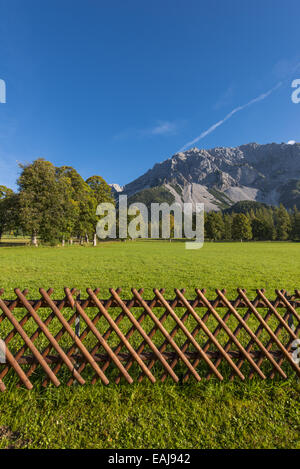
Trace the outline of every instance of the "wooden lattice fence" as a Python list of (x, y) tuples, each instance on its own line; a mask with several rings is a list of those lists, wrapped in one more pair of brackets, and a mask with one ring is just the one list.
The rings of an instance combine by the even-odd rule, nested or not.
[(0, 290), (0, 332), (2, 355), (0, 366), (0, 390), (5, 391), (8, 382), (31, 389), (35, 383), (41, 382), (44, 386), (51, 382), (57, 387), (62, 383), (70, 385), (76, 382), (82, 385), (88, 382), (95, 383), (99, 380), (106, 385), (111, 381), (141, 382), (145, 376), (153, 383), (158, 379), (165, 381), (168, 377), (175, 382), (187, 382), (191, 376), (197, 381), (214, 377), (220, 380), (238, 378), (242, 380), (251, 379), (256, 375), (261, 379), (280, 377), (285, 379), (291, 372), (300, 376), (300, 342), (299, 338), (300, 320), (300, 295), (298, 290), (291, 296), (284, 290), (276, 290), (276, 299), (268, 300), (263, 289), (257, 290), (255, 299), (250, 300), (245, 290), (238, 289), (236, 299), (228, 300), (225, 290), (216, 290), (216, 297), (212, 300), (207, 299), (205, 290), (196, 289), (196, 297), (191, 300), (186, 298), (184, 290), (175, 289), (175, 298), (165, 299), (165, 291), (154, 289), (154, 298), (143, 299), (143, 290), (132, 289), (132, 298), (121, 299), (121, 290), (110, 289), (110, 299), (98, 299), (100, 289), (87, 289), (87, 297), (83, 300), (74, 289), (65, 288), (65, 298), (58, 300), (52, 299), (53, 289), (46, 291), (41, 288), (39, 300), (27, 300), (28, 292), (15, 289), (16, 298), (9, 300), (2, 299), (4, 292)]

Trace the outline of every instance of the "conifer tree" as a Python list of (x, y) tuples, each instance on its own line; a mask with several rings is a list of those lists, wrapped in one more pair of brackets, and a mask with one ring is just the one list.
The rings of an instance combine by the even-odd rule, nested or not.
[(241, 213), (234, 215), (232, 226), (232, 235), (233, 239), (238, 240), (248, 240), (252, 239), (252, 233), (251, 224), (249, 219), (245, 214)]

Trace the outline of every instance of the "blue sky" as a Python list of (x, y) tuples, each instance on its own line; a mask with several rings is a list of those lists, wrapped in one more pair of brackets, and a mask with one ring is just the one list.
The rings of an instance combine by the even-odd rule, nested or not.
[(0, 105), (0, 183), (14, 187), (18, 172), (18, 162), (27, 163), (41, 156), (57, 165), (73, 165), (84, 178), (99, 173), (110, 183), (126, 184), (157, 163), (171, 156), (234, 110), (267, 93), (266, 97), (258, 100), (236, 113), (195, 144), (199, 147), (234, 146), (254, 141), (261, 143), (300, 140), (300, 106), (291, 102), (291, 81), (300, 77), (300, 49), (299, 0), (151, 0), (50, 0), (0, 0), (0, 79), (6, 80), (7, 102)]

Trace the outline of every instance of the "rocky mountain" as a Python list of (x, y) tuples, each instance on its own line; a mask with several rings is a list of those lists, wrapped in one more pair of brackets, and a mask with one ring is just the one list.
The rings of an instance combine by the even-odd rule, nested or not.
[(300, 143), (290, 144), (278, 144), (274, 143), (262, 145), (255, 143), (251, 143), (234, 148), (225, 148), (221, 147), (208, 150), (193, 148), (187, 151), (178, 153), (161, 163), (156, 164), (142, 176), (122, 188), (118, 187), (117, 192), (126, 194), (133, 200), (148, 203), (164, 200), (168, 202), (172, 200), (181, 203), (185, 202), (204, 203), (206, 211), (223, 209), (243, 200), (249, 200), (261, 202), (272, 205), (279, 205), (282, 201), (288, 208), (296, 204), (300, 209)]
[(122, 192), (124, 188), (118, 184), (114, 183), (108, 185), (113, 189), (111, 189), (112, 193), (115, 193)]

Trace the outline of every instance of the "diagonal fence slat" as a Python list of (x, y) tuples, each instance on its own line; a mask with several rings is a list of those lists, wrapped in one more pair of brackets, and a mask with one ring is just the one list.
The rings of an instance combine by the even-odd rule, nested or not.
[[(76, 312), (75, 312), (68, 321), (68, 323), (71, 327), (74, 323), (75, 325), (75, 330), (74, 332), (77, 336), (76, 331), (76, 320), (77, 316)], [(61, 340), (66, 331), (64, 327), (63, 326), (57, 334), (56, 334), (55, 338), (57, 341)], [(76, 344), (73, 344), (67, 351), (67, 356), (70, 358), (76, 349)], [(81, 341), (85, 338), (84, 337), (88, 334), (89, 330), (88, 325), (86, 329), (79, 337)], [(54, 373), (58, 373), (61, 369), (62, 363), (58, 363), (54, 369)], [(86, 308), (88, 304), (89, 303), (86, 299), (82, 306)], [(66, 385), (70, 385), (69, 382), (73, 383), (73, 377), (71, 377)], [(47, 386), (48, 382), (46, 378), (43, 383), (43, 386)], [(61, 310), (62, 308), (62, 303), (61, 301), (59, 305), (58, 303), (58, 309)], [(76, 289), (72, 289), (71, 292), (72, 296), (76, 291)], [(49, 353), (49, 349), (45, 349), (44, 353)], [(95, 292), (97, 294), (99, 293), (100, 289), (96, 289)], [(80, 369), (78, 369), (78, 373), (82, 373)], [(87, 362), (84, 366), (88, 363), (89, 362)]]
[[(272, 330), (266, 321), (262, 317), (257, 310), (249, 300), (243, 292), (240, 292), (247, 304), (254, 314), (257, 319), (258, 319), (269, 335), (280, 349), (290, 363), (293, 368), (298, 369), (297, 365), (296, 365), (286, 349)], [(263, 350), (268, 358), (283, 377), (285, 378), (287, 377), (283, 371), (272, 357), (263, 345)], [(257, 344), (258, 342), (257, 338), (256, 340)]]
[[(165, 309), (159, 320), (162, 325), (168, 318), (169, 314), (168, 310)], [(151, 339), (155, 336), (159, 329), (155, 324), (150, 331), (149, 336)], [(170, 335), (171, 338), (175, 338), (174, 337), (179, 328), (177, 323), (171, 332)], [(146, 345), (146, 341), (143, 341), (138, 348), (138, 353), (142, 353)], [(166, 339), (163, 344), (159, 348), (160, 353), (164, 353), (163, 352), (167, 346), (168, 342)], [(157, 361), (154, 357), (147, 365), (151, 370)], [(178, 300), (177, 296), (170, 304), (172, 309), (177, 306)], [(157, 299), (156, 294), (154, 298), (149, 306), (157, 304)], [(144, 376), (142, 372), (138, 378), (138, 382), (142, 382)], [(165, 292), (164, 288), (159, 291), (163, 295)], [(185, 319), (181, 319), (183, 323)], [(143, 301), (147, 304), (145, 300)]]
[[(60, 311), (66, 306), (68, 301), (67, 297), (66, 297), (58, 303), (57, 306)], [(50, 324), (55, 317), (55, 315), (52, 311), (45, 321), (45, 325), (46, 325)], [(42, 353), (43, 357), (47, 357), (50, 353), (51, 349), (51, 345), (48, 345), (43, 351)], [(65, 330), (63, 327), (58, 334), (57, 332), (54, 338), (58, 343)], [(36, 364), (33, 364), (27, 373), (27, 376), (29, 376), (34, 372), (36, 368)], [(54, 367), (53, 371), (56, 375), (62, 365), (62, 362), (59, 367)], [(47, 378), (43, 381), (42, 386), (46, 386), (48, 382)], [(71, 325), (72, 323), (72, 318), (67, 322)], [(73, 288), (71, 293), (75, 293), (76, 290)], [(38, 333), (38, 329), (36, 332)]]
[[(218, 293), (229, 308), (233, 314), (253, 340), (263, 352), (265, 355), (279, 371), (283, 378), (287, 377), (283, 370), (278, 366), (276, 362), (260, 340), (259, 340), (255, 334), (248, 325), (239, 314), (222, 294), (218, 289), (216, 293)], [(255, 316), (260, 319), (260, 323), (264, 324), (268, 329), (269, 327), (264, 321), (257, 311), (255, 307), (248, 299), (245, 294), (243, 290), (239, 288), (238, 291), (244, 300), (247, 305), (255, 315)], [(273, 334), (272, 332), (271, 330), (271, 334)]]
[[(82, 299), (74, 289), (65, 288), (65, 298), (57, 300), (52, 298), (53, 289), (40, 289), (40, 298), (36, 300), (28, 299), (28, 290), (15, 289), (15, 299), (3, 300), (4, 289), (0, 289), (0, 324), (1, 354), (4, 343), (5, 360), (0, 354), (0, 392), (6, 391), (6, 383), (14, 373), (20, 382), (16, 383), (30, 390), (40, 379), (42, 372), (42, 385), (54, 384), (58, 386), (64, 383), (71, 385), (76, 382), (82, 385), (88, 383), (95, 384), (99, 379), (105, 385), (109, 384), (111, 373), (118, 373), (113, 379), (118, 385), (123, 378), (128, 383), (141, 382), (145, 376), (154, 384), (158, 376), (163, 383), (168, 377), (176, 383), (187, 381), (191, 375), (196, 381), (214, 378), (223, 381), (228, 367), (230, 380), (237, 376), (242, 380), (252, 379), (255, 375), (261, 379), (280, 377), (285, 379), (291, 372), (300, 377), (300, 365), (293, 352), (295, 344), (299, 344), (300, 322), (300, 291), (296, 289), (292, 297), (284, 290), (275, 290), (276, 300), (269, 300), (264, 289), (256, 289), (256, 298), (250, 299), (245, 290), (238, 288), (236, 299), (229, 299), (226, 290), (216, 289), (216, 298), (210, 301), (204, 289), (195, 288), (196, 295), (194, 299), (187, 299), (185, 290), (175, 289), (175, 299), (166, 299), (165, 290), (154, 289), (154, 298), (144, 299), (143, 290), (131, 289), (132, 297), (128, 299), (121, 298), (121, 289), (110, 289), (110, 298), (103, 300), (98, 297), (100, 289), (87, 289), (88, 298)], [(45, 316), (40, 315), (44, 308), (51, 312)], [(117, 307), (119, 311), (116, 316), (112, 313)], [(82, 332), (76, 326), (80, 320)], [(90, 377), (90, 368), (94, 374)], [(245, 310), (242, 314), (239, 309)]]
[[(97, 297), (96, 297), (91, 289), (88, 289), (87, 291), (89, 295), (93, 300), (95, 304), (99, 309), (108, 322), (111, 327), (116, 333), (121, 340), (124, 345), (129, 351), (142, 369), (146, 374), (151, 382), (153, 383), (157, 382), (155, 378), (146, 366), (134, 349), (130, 343), (126, 338), (115, 322), (104, 307)], [(112, 296), (116, 299), (117, 294), (114, 290), (110, 289)], [(126, 307), (123, 302), (122, 309), (125, 313), (130, 310), (125, 310)]]
[[(3, 342), (7, 345), (17, 333), (16, 329), (11, 330), (9, 333), (5, 338)], [(1, 380), (5, 377), (9, 370), (9, 366), (5, 366), (1, 372), (0, 373), (0, 378)], [(19, 323), (22, 327), (29, 320), (30, 316), (29, 314), (26, 314)], [(15, 357), (17, 361), (19, 359), (18, 358), (22, 356), (27, 347), (26, 344), (22, 347), (22, 350), (18, 356), (18, 353)], [(15, 300), (8, 306), (11, 311), (16, 307), (18, 300)], [(4, 312), (0, 317), (0, 324), (5, 317)], [(23, 294), (26, 296), (28, 294), (28, 290), (23, 290)], [(36, 309), (40, 303), (41, 302), (37, 301), (34, 306)], [(2, 294), (1, 292), (0, 295)]]
[[(188, 348), (190, 343), (187, 338), (184, 343), (180, 348), (183, 354), (186, 354)], [(175, 325), (170, 334), (173, 339), (179, 329), (179, 325)], [(197, 326), (192, 330), (191, 334), (195, 338), (198, 333), (200, 329), (199, 325), (195, 325)], [(189, 312), (187, 309), (181, 319), (182, 322), (185, 323), (189, 316)], [(171, 367), (173, 368), (178, 364), (179, 359), (178, 357), (173, 359), (171, 363)], [(197, 358), (192, 363), (192, 367), (196, 369), (197, 366), (201, 359)], [(196, 298), (192, 305), (193, 308), (197, 306), (199, 302), (199, 298)], [(166, 349), (168, 341), (164, 341), (161, 347), (163, 351)], [(165, 372), (162, 376), (161, 381), (164, 382), (167, 377), (167, 375)], [(188, 368), (184, 376), (190, 376), (191, 374)], [(176, 302), (178, 302), (178, 298), (176, 295)], [(182, 293), (185, 293), (185, 290), (181, 290)], [(183, 376), (183, 381), (185, 379)], [(202, 291), (205, 292), (205, 290)]]
[[(246, 348), (247, 353), (251, 353), (252, 350), (256, 342), (251, 337)], [(257, 338), (259, 338), (263, 331), (263, 327), (260, 323), (254, 333)], [(234, 333), (237, 337), (243, 328), (242, 323), (239, 323)], [(249, 308), (243, 318), (246, 323), (251, 316), (251, 308)], [(258, 293), (256, 297), (252, 303), (255, 308), (259, 305), (260, 299)], [(264, 353), (257, 362), (257, 366), (260, 367), (265, 357)], [(266, 323), (270, 318), (272, 313), (269, 309), (265, 317)], [(241, 367), (245, 361), (242, 357), (238, 362), (237, 367)], [(249, 379), (252, 379), (255, 374), (254, 369), (252, 369), (249, 375)], [(275, 308), (279, 303), (278, 296), (275, 301)], [(265, 347), (267, 351), (270, 351), (271, 345)], [(230, 380), (234, 380), (234, 375), (231, 373)], [(265, 290), (261, 290), (263, 294)], [(243, 293), (246, 293), (245, 289)]]
[[(264, 292), (258, 289), (257, 293), (262, 300), (268, 308), (268, 313), (264, 319), (266, 323), (269, 318), (270, 318), (272, 314), (279, 320), (279, 324), (275, 330), (274, 334), (277, 338), (283, 327), (293, 339), (297, 339), (297, 337), (293, 330), (291, 329), (287, 320), (289, 316), (288, 311), (283, 318), (276, 309), (276, 305), (272, 305), (269, 300), (265, 297)], [(280, 292), (277, 297), (277, 306), (284, 297), (285, 299), (284, 292)], [(266, 348), (269, 352), (274, 342), (272, 338), (270, 338), (267, 344)], [(259, 359), (258, 363), (260, 364), (262, 363), (262, 359)], [(278, 371), (275, 367), (273, 371)], [(252, 377), (250, 373), (250, 378)]]
[[(186, 359), (185, 355), (182, 351), (182, 347), (178, 348), (177, 344), (173, 340), (180, 327), (177, 323), (170, 333), (167, 332), (163, 325), (169, 314), (169, 312), (166, 308), (156, 325), (150, 330), (149, 337), (152, 339), (158, 330), (162, 330), (161, 328), (162, 326), (164, 331), (166, 331), (163, 335), (164, 335), (165, 339), (163, 343), (159, 348), (160, 353), (164, 353), (169, 343), (175, 350), (178, 349), (177, 354), (176, 363), (180, 359), (186, 364), (193, 374), (194, 369), (193, 365), (189, 363)], [(178, 296), (172, 301), (170, 305), (173, 310), (178, 304)], [(154, 366), (157, 361), (155, 358), (149, 362), (148, 367), (150, 369)], [(184, 323), (188, 316), (188, 312), (185, 312), (181, 319), (181, 322)], [(148, 306), (144, 299), (141, 304), (144, 308), (144, 311), (146, 311)], [(142, 352), (144, 347), (146, 344), (144, 341), (140, 346), (138, 350)], [(168, 373), (165, 371), (161, 379), (162, 383), (166, 377), (167, 377)], [(142, 373), (137, 380), (141, 382), (143, 378)], [(170, 366), (173, 370), (175, 365), (173, 360)], [(132, 289), (133, 292), (137, 298), (137, 295), (135, 289)], [(153, 301), (154, 305), (157, 299), (155, 295)], [(160, 289), (160, 295), (165, 293)], [(182, 289), (182, 293), (186, 292)], [(196, 380), (198, 378), (195, 376)]]
[[(213, 371), (217, 378), (222, 381), (223, 377), (220, 372), (216, 369), (214, 365), (208, 356), (204, 352), (200, 345), (196, 341), (192, 335), (188, 330), (184, 324), (178, 317), (174, 311), (170, 306), (166, 300), (159, 292), (157, 289), (154, 289), (154, 292), (164, 306), (169, 312), (172, 317), (184, 333), (206, 363)], [(202, 380), (201, 379), (196, 370), (192, 366), (192, 372), (197, 380)], [(182, 301), (185, 299), (180, 291), (176, 289), (176, 293)], [(194, 310), (189, 303), (185, 301), (185, 305), (190, 312)], [(191, 368), (190, 363), (187, 367)], [(182, 351), (180, 356), (181, 358)]]
[[(288, 299), (283, 296), (281, 292), (277, 289), (275, 290), (277, 294), (282, 300), (282, 301), (287, 308), (288, 312), (290, 313), (297, 319), (298, 323), (297, 327), (295, 327), (294, 331), (297, 338), (300, 330), (300, 318), (297, 312), (292, 304)], [(292, 346), (293, 340), (291, 339), (290, 338), (286, 348), (287, 351), (290, 352)], [(297, 297), (300, 297), (300, 293), (298, 290), (294, 290)], [(283, 358), (280, 358), (278, 362), (278, 363), (280, 367), (283, 361)], [(271, 378), (275, 377), (274, 376), (274, 370), (271, 374)]]
[[(230, 340), (234, 343), (245, 358), (253, 367), (257, 372), (262, 379), (265, 379), (265, 376), (257, 366), (253, 359), (247, 352), (227, 325), (225, 321), (220, 317), (215, 309), (211, 305), (204, 295), (203, 295), (201, 291), (197, 289), (196, 292), (201, 298), (218, 322), (220, 326), (226, 333)], [(243, 374), (241, 374), (240, 370), (233, 361), (229, 362), (232, 367), (238, 376), (239, 376), (244, 380), (245, 378)], [(223, 349), (224, 356), (228, 356), (225, 349)], [(221, 300), (226, 297), (220, 292), (223, 297), (221, 295)], [(216, 340), (213, 334), (210, 335)]]
[[(4, 303), (0, 297), (0, 307), (4, 313), (7, 318), (21, 337), (27, 346), (31, 351), (50, 379), (55, 386), (59, 386), (61, 384), (57, 378), (38, 350), (28, 336), (25, 331), (14, 316), (8, 307)], [(7, 348), (6, 352), (8, 358), (10, 355), (10, 351)], [(24, 383), (24, 380), (19, 373), (20, 377)]]
[(66, 331), (74, 341), (88, 362), (91, 366), (97, 373), (101, 379), (104, 384), (109, 384), (109, 381), (84, 345), (77, 336), (71, 328), (69, 324), (63, 316), (60, 311), (57, 307), (53, 302), (45, 290), (41, 288), (40, 292), (43, 297), (58, 319), (61, 323)]
[[(169, 365), (163, 356), (159, 351), (156, 346), (151, 340), (129, 309), (125, 305), (122, 301), (118, 294), (112, 289), (110, 289), (112, 294), (122, 309), (128, 317), (137, 331), (138, 331), (144, 340), (154, 353), (157, 358), (168, 372), (174, 381), (178, 383), (178, 378)], [(167, 332), (152, 311), (143, 301), (141, 297), (135, 289), (134, 294), (143, 307), (146, 306), (144, 309), (148, 314), (156, 325), (165, 336), (168, 337), (168, 333)]]
[[(211, 316), (211, 312), (208, 308), (202, 318), (202, 322), (206, 323)], [(210, 339), (208, 338), (203, 348), (204, 352), (208, 354), (210, 353), (209, 350), (211, 343)], [(195, 336), (202, 330), (198, 323), (191, 334)], [(216, 298), (211, 305), (215, 308), (219, 305), (221, 301), (219, 297)], [(221, 330), (220, 323), (212, 334), (216, 337)], [(190, 374), (187, 371), (183, 378), (183, 382), (186, 382), (189, 378)], [(197, 366), (200, 362), (199, 358), (196, 358), (193, 363), (193, 366)], [(202, 301), (198, 294), (197, 297), (197, 302), (195, 300), (194, 308), (198, 301), (198, 303)], [(213, 375), (212, 371), (210, 370), (207, 375), (207, 379)], [(224, 320), (226, 322), (230, 315), (225, 315)], [(187, 341), (184, 345), (184, 350), (186, 350), (188, 346)], [(218, 368), (218, 359), (214, 363), (215, 367)], [(204, 288), (201, 291), (203, 295), (207, 292)], [(226, 295), (226, 290), (224, 289), (221, 291)], [(220, 363), (222, 360), (222, 355), (220, 354)]]
[(44, 334), (53, 348), (61, 356), (62, 360), (67, 367), (76, 378), (80, 384), (85, 384), (84, 380), (78, 372), (74, 369), (74, 365), (55, 339), (47, 327), (40, 318), (32, 306), (28, 302), (24, 296), (19, 289), (15, 289), (15, 293), (21, 302), (37, 324), (40, 329)]
[[(134, 325), (132, 325), (126, 335), (125, 334), (126, 339), (130, 339), (134, 333), (136, 329), (135, 329)], [(136, 352), (140, 355), (141, 355), (146, 345), (146, 341), (143, 341), (141, 345), (136, 349)], [(134, 362), (134, 361), (131, 356), (127, 361), (124, 367), (128, 370), (130, 369)], [(143, 311), (137, 320), (140, 324), (141, 323), (145, 320), (146, 316), (146, 313), (144, 309)], [(116, 353), (120, 352), (122, 348), (122, 342), (119, 342), (118, 346), (116, 348)], [(135, 303), (135, 298), (132, 298), (131, 302), (128, 305), (129, 310)], [(150, 304), (150, 308), (153, 308), (156, 302), (156, 297)], [(149, 334), (149, 338), (151, 339), (153, 335), (152, 330), (153, 332), (153, 329), (157, 330), (153, 327)], [(120, 374), (115, 380), (118, 385), (119, 383), (121, 378)], [(144, 290), (139, 290), (138, 294), (142, 295), (143, 291)], [(122, 318), (126, 315), (125, 314), (122, 310), (121, 314)], [(147, 366), (149, 370), (151, 370), (151, 366), (148, 364)], [(161, 289), (161, 292), (164, 292), (164, 289)], [(143, 376), (143, 372), (141, 375)]]
[[(90, 353), (94, 358), (101, 345), (97, 343), (92, 349)], [(104, 302), (104, 306), (107, 310), (111, 306), (113, 301), (113, 297), (111, 297), (106, 301)], [(88, 335), (89, 331), (89, 327), (87, 326), (84, 331), (80, 335), (80, 340), (84, 340), (87, 335)], [(98, 312), (91, 322), (96, 325), (102, 316), (100, 312)], [(113, 330), (110, 328), (104, 333), (103, 337), (106, 341)], [(78, 368), (79, 374), (86, 368), (86, 363), (83, 362)], [(101, 368), (103, 372), (105, 372), (111, 361), (108, 359), (103, 367)], [(86, 308), (89, 302), (89, 298), (81, 305), (84, 310)], [(69, 348), (68, 353), (71, 356), (75, 349), (74, 345)], [(73, 384), (73, 378), (70, 378), (66, 385), (70, 386)], [(116, 320), (116, 325), (121, 321), (122, 317), (120, 314)], [(94, 375), (96, 376), (91, 380), (94, 385), (98, 378), (98, 375)], [(96, 289), (93, 294), (97, 295), (99, 293), (100, 289)], [(121, 289), (116, 289), (120, 294)]]
[[(239, 294), (238, 296), (232, 305), (234, 309), (239, 306), (243, 302)], [(229, 354), (232, 342), (230, 337), (224, 348), (225, 352)], [(221, 325), (219, 323), (213, 333), (213, 335), (216, 337), (221, 333), (222, 329)], [(229, 308), (227, 311), (223, 319), (225, 323), (231, 318), (232, 314)], [(237, 338), (239, 331), (242, 327), (240, 323), (239, 323), (235, 330), (234, 329), (233, 333)], [(218, 368), (222, 362), (222, 358), (221, 356), (216, 359), (215, 366)], [(225, 306), (223, 301), (217, 293), (217, 297), (215, 303), (219, 304), (219, 303)], [(208, 350), (210, 345), (210, 341), (208, 340), (204, 348)], [(208, 380), (213, 376), (210, 371), (207, 375)], [(221, 293), (225, 296), (226, 295), (226, 291), (222, 290), (221, 289)], [(233, 370), (232, 372), (232, 376), (236, 376)], [(237, 368), (240, 369), (239, 363), (237, 363)], [(241, 360), (244, 361), (244, 358)], [(214, 308), (217, 306), (213, 306)]]
[[(224, 358), (228, 363), (234, 370), (243, 381), (245, 378), (244, 376), (237, 367), (229, 355), (225, 351), (222, 346), (217, 340), (212, 333), (205, 324), (200, 318), (192, 307), (187, 301), (185, 297), (177, 289), (176, 292), (179, 296), (185, 305), (189, 310), (209, 339), (213, 344), (217, 348)], [(197, 293), (201, 298), (206, 306), (208, 307), (210, 311), (225, 330), (227, 327), (215, 310), (207, 300), (200, 290), (198, 290)], [(213, 367), (211, 366), (212, 371), (218, 376), (215, 372), (218, 372), (216, 367), (213, 364)], [(229, 333), (232, 332), (228, 329)]]
[(80, 305), (72, 296), (70, 290), (66, 287), (65, 292), (71, 305), (76, 308), (76, 310), (80, 315), (97, 339), (98, 341), (107, 353), (110, 358), (118, 368), (125, 378), (130, 385), (133, 381), (133, 380), (124, 367), (117, 356), (115, 354), (96, 327)]

